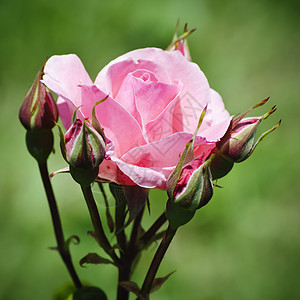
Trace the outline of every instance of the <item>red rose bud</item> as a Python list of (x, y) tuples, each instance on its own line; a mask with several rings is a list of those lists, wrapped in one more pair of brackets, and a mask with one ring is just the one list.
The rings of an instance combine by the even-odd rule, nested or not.
[[(177, 228), (189, 222), (195, 214), (196, 210), (207, 204), (212, 197), (213, 193), (213, 190), (211, 174), (208, 166), (211, 160), (203, 162), (203, 158), (199, 157), (183, 167), (180, 176), (174, 188), (168, 185), (168, 191), (169, 198), (166, 209), (166, 214), (172, 228)], [(172, 178), (171, 174), (170, 178)]]
[(63, 155), (70, 166), (70, 171), (75, 181), (76, 181), (82, 185), (88, 185), (94, 181), (97, 177), (100, 163), (103, 161), (105, 154), (105, 143), (103, 138), (92, 126), (87, 120), (82, 121), (77, 118), (64, 137), (64, 146), (65, 146)]
[(217, 143), (217, 151), (216, 156), (220, 155), (224, 158), (231, 162), (241, 162), (248, 158), (252, 153), (260, 141), (268, 134), (274, 130), (279, 126), (280, 122), (272, 128), (266, 132), (255, 142), (255, 137), (258, 125), (265, 119), (270, 115), (276, 111), (275, 105), (271, 110), (264, 115), (260, 117), (242, 118), (242, 120), (240, 116), (233, 118), (229, 129), (220, 142)]
[(58, 119), (58, 112), (57, 107), (52, 95), (48, 89), (40, 80), (42, 79), (44, 65), (37, 74), (33, 84), (31, 88), (25, 98), (20, 108), (19, 113), (19, 118), (23, 126), (28, 130), (51, 130), (55, 125)]

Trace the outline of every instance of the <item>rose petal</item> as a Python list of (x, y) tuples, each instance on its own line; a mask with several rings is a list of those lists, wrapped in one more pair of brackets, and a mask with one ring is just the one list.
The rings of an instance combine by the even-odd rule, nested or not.
[(213, 142), (219, 141), (221, 137), (225, 134), (227, 130), (231, 120), (231, 118), (229, 114), (226, 110), (223, 103), (221, 96), (217, 92), (210, 88), (211, 96), (211, 101), (209, 107), (209, 114), (207, 120), (205, 117), (205, 123), (204, 121), (199, 130), (198, 135), (205, 137), (208, 141)]
[[(157, 167), (161, 168), (166, 167), (172, 167), (177, 165), (180, 156), (183, 152), (185, 148), (187, 143), (192, 139), (192, 134), (181, 132), (167, 137), (159, 141), (155, 142), (139, 147), (133, 149), (124, 154), (121, 158), (124, 162), (144, 167)], [(206, 145), (206, 148), (202, 148), (204, 152), (210, 151), (214, 148), (215, 144), (210, 144), (203, 138), (197, 137), (195, 141), (195, 147), (202, 145)]]
[(179, 87), (174, 84), (167, 84), (160, 82), (155, 83), (154, 81), (146, 82), (141, 79), (136, 77), (132, 77), (133, 85), (135, 96), (137, 108), (140, 113), (144, 125), (145, 125), (158, 116), (177, 95), (179, 91)]
[[(107, 137), (114, 142), (116, 155), (119, 157), (131, 149), (146, 144), (146, 142), (144, 138), (140, 127), (136, 120), (117, 102), (110, 97), (109, 97), (103, 102), (96, 106), (96, 117), (104, 129), (104, 132)], [(91, 119), (92, 108), (95, 103), (105, 98), (107, 95), (100, 90), (94, 85), (92, 86), (81, 86), (82, 94), (82, 105), (81, 109), (85, 116)]]
[(139, 124), (142, 129), (142, 122), (141, 117), (138, 110), (137, 110), (135, 98), (135, 92), (132, 79), (133, 75), (130, 72), (123, 81), (123, 82), (115, 98), (115, 100), (127, 110), (136, 120)]
[(47, 62), (44, 69), (44, 74), (42, 82), (51, 90), (65, 99), (66, 98), (69, 100), (77, 107), (81, 105), (81, 90), (77, 85), (91, 85), (92, 82), (81, 61), (77, 56), (73, 54), (67, 55), (56, 55), (51, 57)]
[[(183, 126), (177, 127), (177, 129), (174, 125), (174, 119), (176, 116), (174, 112), (180, 100), (180, 96), (178, 94), (178, 96), (174, 98), (160, 114), (153, 120), (149, 122), (148, 123), (145, 127), (149, 143), (150, 142), (154, 142), (160, 140), (169, 136), (177, 132), (182, 132)], [(182, 84), (180, 82), (178, 85), (179, 92), (182, 88)], [(180, 94), (180, 92), (177, 93)]]
[[(112, 157), (112, 160), (115, 161), (120, 170), (127, 176), (136, 184), (142, 187), (147, 188), (164, 188), (166, 183), (166, 175), (167, 175), (172, 171), (169, 169), (164, 170), (160, 169), (156, 170), (153, 168), (147, 168), (133, 165), (125, 163), (125, 162), (115, 157)], [(123, 180), (125, 179), (124, 177)]]
[[(100, 89), (107, 93), (111, 94), (112, 97), (115, 98), (121, 86), (123, 81), (128, 74), (141, 69), (150, 71), (154, 73), (160, 81), (167, 83), (171, 83), (170, 78), (164, 66), (158, 65), (158, 64), (148, 60), (146, 56), (145, 59), (139, 58), (135, 59), (128, 54), (123, 55), (112, 61), (102, 69), (96, 78), (95, 83)], [(133, 51), (128, 53), (135, 52)]]

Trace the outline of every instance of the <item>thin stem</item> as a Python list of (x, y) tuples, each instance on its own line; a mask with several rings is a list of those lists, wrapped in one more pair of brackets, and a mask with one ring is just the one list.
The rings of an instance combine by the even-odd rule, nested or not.
[(39, 168), (47, 198), (51, 214), (52, 222), (55, 234), (57, 244), (57, 248), (61, 256), (61, 257), (65, 264), (76, 288), (83, 287), (73, 265), (70, 253), (68, 247), (67, 243), (65, 241), (63, 233), (62, 226), (57, 205), (49, 177), (47, 164), (48, 163), (44, 162), (39, 164)]
[(150, 240), (154, 237), (156, 233), (167, 220), (165, 213), (163, 213), (154, 223), (140, 238), (144, 245), (147, 245)]
[(174, 229), (169, 226), (166, 231), (165, 235), (160, 244), (156, 252), (151, 264), (144, 281), (140, 294), (145, 297), (149, 295), (152, 285), (159, 267), (166, 252), (177, 230), (178, 229)]
[[(132, 264), (138, 252), (137, 241), (140, 225), (144, 211), (144, 207), (139, 214), (137, 216), (134, 221), (132, 229), (131, 234), (130, 240), (125, 253), (122, 256), (122, 258), (123, 266), (119, 268), (119, 275), (118, 282), (131, 280), (130, 279), (132, 271)], [(120, 300), (127, 300), (129, 296), (129, 292), (125, 289), (122, 286), (118, 285), (117, 299)]]
[(127, 245), (127, 241), (124, 229), (124, 225), (125, 219), (126, 201), (124, 201), (120, 203), (116, 200), (115, 215), (115, 232), (118, 244), (120, 248), (121, 257), (127, 251), (126, 249)]
[(113, 219), (110, 213), (108, 200), (107, 197), (106, 193), (103, 186), (102, 182), (98, 182), (98, 185), (103, 196), (106, 208), (106, 218), (108, 227), (111, 233), (112, 232), (114, 231), (114, 224)]
[(114, 249), (111, 246), (107, 238), (103, 229), (99, 213), (90, 186), (85, 187), (81, 186), (82, 191), (87, 204), (90, 215), (94, 229), (96, 237), (100, 245), (104, 250), (113, 260), (115, 264), (119, 265), (120, 261), (120, 260), (115, 253)]
[(138, 230), (139, 232), (140, 225), (144, 211), (144, 206), (142, 209), (135, 219), (133, 225), (130, 239), (128, 248), (128, 252), (130, 255), (130, 253), (134, 254), (136, 252), (137, 244)]

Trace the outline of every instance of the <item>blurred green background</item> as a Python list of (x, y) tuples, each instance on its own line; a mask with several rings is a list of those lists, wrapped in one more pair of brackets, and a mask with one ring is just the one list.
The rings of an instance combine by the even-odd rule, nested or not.
[[(154, 300), (273, 299), (300, 299), (300, 248), (299, 153), (299, 67), (300, 45), (299, 22), (299, 2), (295, 0), (276, 1), (270, 0), (237, 0), (225, 1), (209, 0), (177, 1), (165, 0), (140, 1), (52, 0), (1, 0), (0, 5), (0, 73), (1, 113), (0, 230), (0, 299), (10, 300), (51, 299), (56, 290), (69, 281), (68, 275), (57, 253), (47, 248), (55, 244), (48, 208), (35, 161), (27, 153), (24, 141), (25, 132), (18, 120), (18, 109), (36, 74), (46, 57), (56, 54), (76, 53), (82, 60), (92, 79), (112, 59), (130, 50), (150, 46), (165, 48), (171, 40), (176, 21), (180, 18), (182, 27), (187, 21), (190, 28), (198, 28), (189, 39), (192, 57), (205, 73), (212, 87), (221, 94), (228, 110), (233, 114), (241, 112), (270, 95), (270, 103), (255, 113), (261, 115), (275, 103), (279, 110), (261, 125), (261, 130), (267, 130), (282, 118), (282, 126), (264, 141), (247, 161), (235, 167), (227, 177), (218, 182), (224, 188), (215, 190), (214, 199), (184, 228), (180, 229), (159, 271), (160, 277), (176, 270), (159, 292), (153, 294)], [(110, 299), (115, 299), (116, 271), (110, 266), (80, 268), (77, 263), (88, 251), (98, 251), (97, 244), (85, 233), (92, 228), (78, 186), (66, 175), (58, 175), (53, 181), (66, 235), (78, 234), (81, 239), (80, 245), (71, 248), (78, 271), (82, 279), (105, 289)], [(153, 191), (152, 196), (152, 216), (145, 219), (147, 224), (158, 215), (166, 199), (165, 192)], [(153, 253), (153, 247), (147, 251), (134, 277), (140, 285)], [(49, 166), (51, 171), (66, 166), (58, 153), (50, 157)]]

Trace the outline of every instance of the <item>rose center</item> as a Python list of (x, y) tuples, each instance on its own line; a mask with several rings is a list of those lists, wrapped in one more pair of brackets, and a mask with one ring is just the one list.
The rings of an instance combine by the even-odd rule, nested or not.
[(149, 72), (146, 70), (140, 69), (142, 70), (137, 70), (131, 74), (136, 78), (138, 78), (142, 80), (143, 82), (148, 83), (152, 82), (156, 83), (158, 81), (155, 75), (151, 72)]

